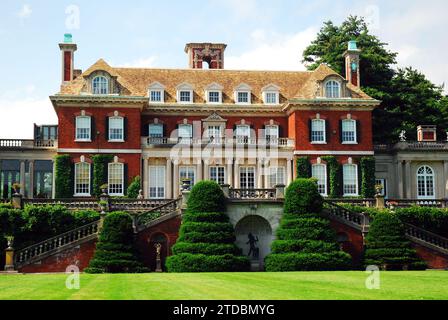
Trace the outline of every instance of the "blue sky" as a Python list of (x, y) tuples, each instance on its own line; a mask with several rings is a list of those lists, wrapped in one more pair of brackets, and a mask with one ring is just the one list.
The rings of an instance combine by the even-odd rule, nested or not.
[(302, 51), (313, 39), (324, 21), (329, 20), (339, 23), (350, 14), (364, 15), (371, 24), (372, 31), (390, 44), (390, 49), (399, 52), (399, 66), (412, 66), (424, 72), (436, 84), (448, 83), (448, 63), (446, 56), (448, 45), (446, 41), (448, 2), (444, 0), (344, 1), (319, 0), (315, 1), (281, 0), (196, 0), (132, 1), (81, 0), (75, 1), (23, 0), (2, 0), (0, 6), (0, 112), (0, 138), (32, 138), (32, 123), (56, 123), (57, 119), (47, 96), (59, 91), (61, 64), (58, 43), (62, 41), (64, 33), (71, 32), (78, 47), (75, 59), (76, 68), (85, 70), (99, 58), (103, 58), (114, 66), (187, 68), (187, 57), (183, 50), (186, 42), (223, 42), (228, 44), (226, 55), (226, 69), (237, 69), (303, 70), (301, 59)]

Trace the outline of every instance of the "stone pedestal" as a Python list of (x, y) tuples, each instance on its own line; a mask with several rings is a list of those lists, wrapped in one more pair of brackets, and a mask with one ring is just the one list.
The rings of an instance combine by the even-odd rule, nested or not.
[(385, 207), (385, 200), (384, 196), (380, 195), (377, 195), (375, 196), (376, 200), (376, 208), (379, 209), (384, 209)]
[(13, 272), (15, 271), (14, 266), (14, 250), (12, 247), (8, 247), (5, 251), (5, 271), (8, 272)]
[(277, 185), (275, 186), (276, 192), (276, 199), (284, 199), (285, 197), (285, 185)]
[(181, 209), (186, 209), (187, 207), (187, 203), (189, 198), (190, 192), (189, 190), (184, 190), (186, 191), (182, 191), (182, 202)]
[(225, 185), (221, 185), (221, 187), (226, 198), (229, 198), (230, 194), (230, 185), (228, 184), (223, 184)]
[(20, 194), (16, 193), (12, 195), (12, 202), (13, 208), (18, 209), (23, 209), (23, 196)]

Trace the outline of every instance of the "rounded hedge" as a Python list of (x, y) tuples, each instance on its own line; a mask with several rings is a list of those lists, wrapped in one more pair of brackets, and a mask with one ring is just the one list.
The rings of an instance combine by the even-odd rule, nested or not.
[(200, 181), (194, 185), (190, 193), (189, 198), (187, 202), (187, 212), (202, 213), (225, 212), (225, 196), (220, 186), (216, 182), (212, 181)]
[(304, 252), (311, 253), (323, 253), (331, 251), (336, 251), (340, 249), (337, 243), (331, 243), (315, 240), (309, 240), (301, 239), (299, 240), (278, 240), (272, 243), (272, 253), (292, 253), (300, 251), (306, 253)]
[(272, 272), (299, 271), (319, 271), (342, 270), (346, 270), (348, 265), (351, 263), (351, 258), (349, 254), (341, 251), (332, 251), (334, 252), (318, 253), (301, 252), (291, 253), (271, 254), (265, 258), (265, 262), (266, 270)]
[(229, 217), (224, 213), (215, 213), (211, 212), (207, 213), (190, 213), (186, 212), (182, 217), (183, 222), (229, 222)]
[(219, 255), (207, 255), (201, 254), (181, 253), (168, 257), (166, 263), (167, 269), (171, 272), (227, 272), (248, 271), (250, 268), (250, 263), (246, 256), (236, 256), (231, 254)]
[(286, 190), (285, 195), (284, 212), (287, 214), (299, 214), (320, 213), (322, 210), (323, 202), (323, 198), (319, 193), (315, 179), (301, 179), (296, 180), (290, 184)]
[(175, 244), (172, 248), (173, 254), (189, 253), (193, 254), (216, 255), (223, 255), (227, 254), (240, 255), (242, 254), (241, 250), (233, 244), (211, 243), (194, 243), (180, 242)]
[(366, 237), (366, 248), (364, 260), (365, 265), (375, 265), (384, 269), (395, 270), (401, 269), (405, 266), (410, 269), (422, 269), (426, 268), (426, 264), (419, 259), (416, 253), (416, 250), (412, 248), (411, 243), (405, 238), (405, 229), (403, 224), (399, 218), (395, 213), (385, 212), (378, 212), (375, 216), (370, 226), (368, 235)]

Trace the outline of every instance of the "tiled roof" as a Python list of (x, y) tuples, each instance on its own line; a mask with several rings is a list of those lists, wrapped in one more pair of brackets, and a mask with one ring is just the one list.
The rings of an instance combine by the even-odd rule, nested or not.
[[(252, 88), (252, 104), (262, 104), (262, 88), (272, 84), (280, 87), (280, 102), (283, 103), (290, 99), (311, 99), (316, 98), (318, 83), (329, 76), (341, 76), (326, 65), (322, 65), (314, 71), (253, 71), (220, 69), (216, 70), (204, 69), (155, 69), (133, 68), (115, 68), (108, 65), (104, 60), (100, 59), (80, 76), (74, 80), (62, 86), (60, 94), (65, 95), (79, 95), (86, 92), (87, 78), (93, 73), (99, 71), (106, 71), (119, 83), (122, 89), (122, 94), (133, 96), (148, 96), (148, 87), (156, 81), (165, 86), (165, 102), (176, 102), (176, 88), (179, 84), (186, 83), (191, 84), (194, 89), (194, 101), (198, 103), (205, 102), (205, 90), (211, 83), (216, 83), (223, 87), (223, 103), (233, 103), (234, 89), (244, 83)], [(361, 99), (372, 99), (355, 86), (347, 84), (351, 97)]]

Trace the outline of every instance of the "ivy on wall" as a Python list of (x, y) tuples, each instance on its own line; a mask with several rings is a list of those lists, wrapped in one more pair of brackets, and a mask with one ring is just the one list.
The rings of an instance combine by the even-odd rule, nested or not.
[(113, 155), (92, 155), (93, 169), (93, 176), (92, 191), (92, 195), (98, 197), (102, 194), (101, 186), (108, 183), (108, 164), (113, 161)]
[(71, 159), (69, 155), (58, 155), (54, 158), (55, 162), (55, 197), (60, 199), (63, 198), (69, 198), (73, 197), (74, 192), (73, 177), (73, 172), (72, 168)]
[(342, 196), (342, 168), (340, 164), (337, 160), (335, 156), (325, 156), (320, 158), (327, 163), (327, 174), (329, 182), (329, 189), (328, 196), (331, 198), (338, 198)]
[(296, 165), (297, 169), (297, 178), (310, 178), (312, 174), (311, 169), (311, 165), (309, 157), (300, 157), (296, 159), (297, 163)]
[(375, 195), (375, 181), (376, 183), (375, 174), (375, 157), (363, 157), (360, 161), (362, 181), (361, 184), (361, 196), (365, 198), (373, 198)]

